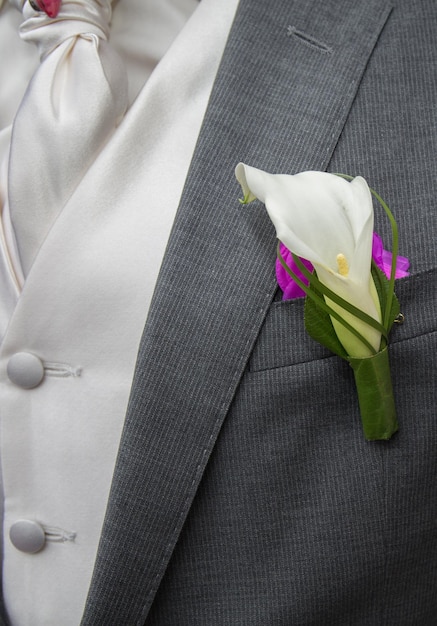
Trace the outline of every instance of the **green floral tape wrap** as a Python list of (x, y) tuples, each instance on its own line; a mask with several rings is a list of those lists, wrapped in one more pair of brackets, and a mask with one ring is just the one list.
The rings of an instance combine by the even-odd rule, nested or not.
[(398, 430), (398, 426), (392, 386), (388, 351), (387, 346), (385, 349), (373, 356), (361, 359), (349, 358), (349, 362), (354, 371), (364, 435), (367, 440), (388, 440)]

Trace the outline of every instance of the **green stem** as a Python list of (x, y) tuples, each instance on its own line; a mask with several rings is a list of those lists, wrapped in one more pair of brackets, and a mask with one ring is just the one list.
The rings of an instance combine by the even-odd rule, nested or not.
[(367, 358), (359, 359), (350, 358), (349, 361), (354, 373), (357, 390), (363, 429), (367, 440), (388, 440), (398, 429), (393, 393), (387, 347), (375, 355)]

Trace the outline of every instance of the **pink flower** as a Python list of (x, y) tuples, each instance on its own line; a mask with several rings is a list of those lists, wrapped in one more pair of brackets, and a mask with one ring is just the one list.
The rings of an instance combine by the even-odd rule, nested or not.
[[(278, 284), (283, 293), (282, 299), (285, 300), (305, 297), (305, 293), (292, 278), (284, 268), (278, 258), (276, 261), (276, 276)], [(280, 243), (280, 251), (288, 267), (306, 284), (308, 284), (308, 282), (303, 276), (294, 261), (291, 252), (286, 248), (284, 244)], [(301, 259), (308, 270), (312, 271), (313, 267), (309, 260)]]
[(34, 0), (34, 4), (38, 6), (40, 10), (45, 12), (49, 17), (53, 18), (57, 17), (61, 4), (61, 0)]
[[(375, 231), (373, 234), (372, 253), (372, 257), (378, 267), (384, 272), (388, 279), (390, 279), (392, 259), (392, 253), (384, 249), (382, 239)], [(407, 271), (409, 267), (409, 262), (408, 258), (398, 255), (396, 265), (395, 278), (401, 278), (409, 275)]]
[[(305, 297), (305, 293), (285, 270), (277, 258), (276, 265), (276, 275), (278, 284), (283, 293), (283, 300)], [(383, 271), (388, 278), (390, 278), (392, 257), (392, 253), (384, 249), (382, 239), (377, 233), (373, 233), (372, 252), (372, 257), (377, 266)], [(289, 268), (307, 285), (308, 282), (297, 267), (290, 252), (281, 242), (280, 247), (280, 252)], [(409, 261), (406, 257), (398, 256), (397, 258), (395, 278), (400, 278), (408, 276)], [(313, 267), (309, 261), (302, 259), (305, 266), (311, 271)]]

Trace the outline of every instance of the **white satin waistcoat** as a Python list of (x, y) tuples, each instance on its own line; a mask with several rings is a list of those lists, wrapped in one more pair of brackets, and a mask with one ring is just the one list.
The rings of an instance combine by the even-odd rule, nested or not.
[[(13, 626), (78, 626), (91, 576), (134, 367), (137, 348), (162, 257), (213, 82), (237, 4), (236, 0), (203, 0), (154, 71), (136, 66), (132, 71), (131, 100), (135, 97), (141, 77), (151, 74), (134, 103), (51, 226), (20, 288), (9, 299), (8, 324), (0, 350), (0, 394), (1, 454), (4, 496), (4, 545), (3, 584), (5, 603)], [(140, 36), (140, 21), (160, 13), (159, 2), (121, 0), (116, 7), (113, 26), (114, 39), (127, 55)], [(23, 351), (37, 357), (43, 368), (43, 381), (33, 389), (24, 389), (10, 380), (6, 370), (12, 356)], [(36, 521), (46, 532), (46, 544), (36, 555), (20, 551), (10, 542), (9, 528), (19, 519)], [(134, 35), (123, 34), (122, 12), (137, 11), (140, 19), (128, 19)], [(174, 10), (168, 8), (168, 19), (181, 24)], [(148, 22), (145, 31), (154, 30)]]

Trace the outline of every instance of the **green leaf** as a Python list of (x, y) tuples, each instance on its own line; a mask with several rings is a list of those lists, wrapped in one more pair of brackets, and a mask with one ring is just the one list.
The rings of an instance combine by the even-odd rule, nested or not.
[[(338, 338), (331, 321), (331, 318), (327, 311), (318, 305), (314, 298), (306, 297), (305, 302), (304, 312), (305, 328), (309, 335), (315, 340), (343, 359), (348, 359), (347, 353)], [(310, 290), (323, 298), (311, 284)]]
[[(377, 292), (381, 307), (382, 315), (383, 319), (387, 319), (388, 327), (386, 327), (387, 333), (389, 332), (400, 312), (400, 304), (394, 292), (391, 292), (391, 284), (384, 273), (384, 272), (379, 269), (373, 261), (371, 270), (372, 275)], [(390, 301), (390, 310), (388, 313), (387, 308)]]

